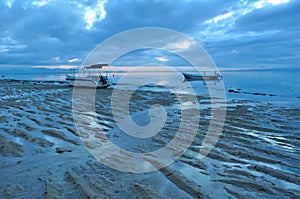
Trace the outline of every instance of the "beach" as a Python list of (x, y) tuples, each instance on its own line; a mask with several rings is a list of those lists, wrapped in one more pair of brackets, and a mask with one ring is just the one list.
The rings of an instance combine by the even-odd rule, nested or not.
[[(206, 95), (198, 95), (197, 99), (200, 105), (199, 126), (197, 134), (190, 147), (176, 160), (168, 166), (151, 172), (141, 173), (133, 173), (118, 171), (102, 163), (93, 157), (87, 149), (94, 146), (82, 142), (75, 125), (72, 109), (72, 100), (73, 88), (62, 81), (40, 81), (0, 80), (0, 97), (1, 101), (0, 112), (0, 178), (0, 198), (298, 198), (300, 194), (300, 106), (282, 106), (278, 104), (262, 102), (248, 99), (227, 99), (226, 120), (221, 134), (216, 145), (206, 157), (199, 158), (199, 152), (210, 121), (210, 98)], [(142, 142), (129, 138), (118, 129), (110, 109), (110, 101), (113, 89), (97, 89), (95, 96), (96, 101), (95, 105), (96, 111), (92, 113), (86, 106), (83, 107), (85, 116), (96, 115), (105, 135), (102, 139), (107, 139), (126, 150), (138, 153), (156, 150), (166, 145), (175, 135), (180, 123), (181, 113), (178, 109), (178, 102), (175, 95), (166, 91), (159, 91), (143, 90), (136, 92), (130, 103), (133, 120), (142, 123), (148, 120), (142, 117), (138, 113), (149, 109), (149, 105), (164, 103), (168, 117), (166, 123), (159, 135)], [(89, 123), (82, 121), (88, 129), (96, 128)], [(230, 95), (234, 93), (228, 89), (226, 93)]]

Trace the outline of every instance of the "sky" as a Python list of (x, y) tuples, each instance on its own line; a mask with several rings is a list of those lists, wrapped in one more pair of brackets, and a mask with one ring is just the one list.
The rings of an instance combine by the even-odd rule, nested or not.
[[(300, 62), (300, 28), (299, 24), (300, 14), (300, 0), (294, 0), (71, 0), (67, 1), (57, 0), (1, 0), (0, 5), (0, 68), (17, 66), (28, 67), (50, 67), (67, 68), (75, 66), (80, 66), (89, 53), (100, 43), (118, 33), (135, 28), (152, 27), (167, 28), (184, 34), (199, 42), (212, 58), (219, 68), (268, 68), (275, 67), (299, 68)], [(169, 54), (161, 51), (150, 50), (129, 54), (120, 58), (116, 63), (126, 65), (140, 64), (135, 62), (134, 56), (139, 56), (140, 60), (154, 64), (177, 65), (184, 65), (184, 62)]]

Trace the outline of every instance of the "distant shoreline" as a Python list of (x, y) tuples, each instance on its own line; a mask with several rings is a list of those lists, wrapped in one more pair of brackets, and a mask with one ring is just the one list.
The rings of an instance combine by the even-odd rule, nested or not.
[(25, 80), (13, 79), (0, 79), (0, 82), (13, 82), (20, 83), (24, 82), (31, 83), (56, 83), (63, 84), (67, 84), (67, 82), (62, 80), (29, 80), (23, 79)]

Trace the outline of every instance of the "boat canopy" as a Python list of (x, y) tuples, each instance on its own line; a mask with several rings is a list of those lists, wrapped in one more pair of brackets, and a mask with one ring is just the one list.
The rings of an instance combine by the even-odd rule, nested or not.
[(84, 67), (84, 69), (102, 69), (102, 67), (107, 66), (109, 65), (107, 64), (95, 64), (93, 65)]

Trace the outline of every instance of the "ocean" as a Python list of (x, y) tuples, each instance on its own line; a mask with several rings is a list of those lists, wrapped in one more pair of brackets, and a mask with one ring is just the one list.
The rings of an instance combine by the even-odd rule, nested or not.
[[(226, 91), (227, 100), (242, 99), (278, 104), (286, 106), (300, 106), (300, 78), (298, 77), (300, 69), (270, 69), (266, 70), (262, 69), (252, 70), (222, 70), (221, 68), (220, 72), (222, 76), (222, 82), (208, 82), (208, 84), (216, 84), (223, 83)], [(28, 80), (41, 81), (65, 81), (65, 75), (70, 71), (65, 69), (30, 68), (15, 68), (11, 69), (7, 68), (6, 69), (0, 68), (0, 79)], [(197, 95), (208, 94), (207, 85), (201, 81), (193, 81), (189, 82)], [(119, 79), (125, 73), (114, 73), (113, 82), (117, 84)], [(148, 88), (151, 89), (162, 89), (153, 87)]]

